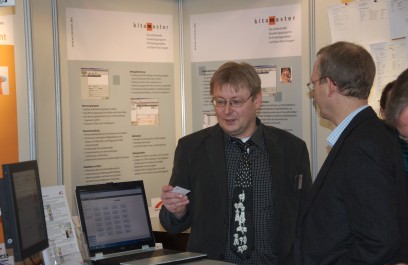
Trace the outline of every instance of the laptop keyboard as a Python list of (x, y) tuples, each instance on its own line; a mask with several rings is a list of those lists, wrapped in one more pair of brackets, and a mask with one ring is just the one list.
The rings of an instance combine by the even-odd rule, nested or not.
[(120, 263), (136, 260), (154, 257), (172, 254), (176, 254), (181, 252), (180, 251), (168, 249), (159, 249), (157, 250), (149, 251), (136, 253), (132, 254), (128, 254), (121, 256), (113, 257), (95, 261), (91, 261), (93, 265), (120, 265)]

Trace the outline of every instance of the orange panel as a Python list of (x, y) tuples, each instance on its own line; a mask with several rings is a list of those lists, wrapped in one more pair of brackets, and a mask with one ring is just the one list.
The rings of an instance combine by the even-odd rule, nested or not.
[[(0, 45), (0, 78), (5, 79), (2, 83), (2, 92), (0, 96), (0, 165), (8, 163), (18, 162), (18, 131), (17, 116), (16, 93), (15, 67), (14, 60), (14, 46), (10, 45)], [(2, 220), (0, 216), (0, 243), (4, 243), (4, 238)], [(3, 175), (2, 171), (0, 168), (0, 179)]]
[[(2, 82), (3, 92), (0, 96), (0, 124), (1, 128), (0, 133), (0, 164), (15, 162), (18, 162), (18, 132), (17, 117), (16, 94), (15, 66), (14, 61), (14, 46), (10, 45), (0, 45), (0, 75), (6, 78), (5, 82)], [(0, 176), (2, 176), (2, 170), (0, 170)]]

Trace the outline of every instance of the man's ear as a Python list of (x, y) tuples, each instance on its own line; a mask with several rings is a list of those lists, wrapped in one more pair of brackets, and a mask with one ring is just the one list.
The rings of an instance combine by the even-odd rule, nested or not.
[(256, 96), (254, 100), (255, 104), (258, 106), (260, 106), (262, 102), (262, 91), (260, 91)]
[(326, 77), (326, 79), (328, 90), (328, 96), (332, 96), (333, 94), (338, 93), (338, 88), (335, 82), (333, 82), (330, 78)]

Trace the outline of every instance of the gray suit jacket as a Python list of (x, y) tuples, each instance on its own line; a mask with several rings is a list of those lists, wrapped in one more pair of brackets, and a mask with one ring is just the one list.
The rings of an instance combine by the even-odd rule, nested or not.
[(302, 208), (302, 213), (296, 241), (296, 250), (297, 264), (307, 265), (326, 264), (390, 264), (399, 259), (401, 254), (407, 251), (400, 248), (403, 241), (406, 247), (408, 219), (407, 221), (407, 185), (405, 181), (401, 153), (396, 138), (378, 117), (370, 106), (358, 113), (345, 129), (327, 157), (313, 185), (308, 198)]
[[(166, 230), (173, 233), (181, 232), (190, 227), (191, 232), (187, 248), (191, 251), (206, 253), (209, 258), (223, 260), (224, 256), (228, 222), (227, 176), (224, 152), (223, 132), (218, 124), (187, 136), (180, 139), (175, 152), (174, 164), (170, 184), (174, 186), (178, 185), (192, 191), (188, 194), (190, 202), (188, 214), (182, 221), (177, 222), (164, 206), (160, 213), (160, 222)], [(278, 225), (279, 236), (278, 240), (280, 248), (277, 254), (282, 264), (289, 264), (295, 261), (288, 262), (293, 257), (293, 244), (299, 201), (304, 191), (308, 189), (311, 184), (310, 169), (308, 153), (305, 143), (300, 139), (285, 131), (261, 124), (270, 159), (273, 189), (277, 197), (276, 213), (275, 218)], [(303, 189), (299, 191), (296, 186), (296, 179), (297, 175), (302, 175)]]

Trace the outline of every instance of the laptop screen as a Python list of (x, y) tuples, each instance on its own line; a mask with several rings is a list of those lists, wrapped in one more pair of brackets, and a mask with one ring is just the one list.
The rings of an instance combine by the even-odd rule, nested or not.
[(95, 253), (102, 253), (106, 254), (117, 253), (130, 250), (141, 249), (143, 245), (155, 246), (147, 205), (145, 193), (142, 181), (131, 181), (129, 182), (98, 184), (94, 185), (80, 186), (76, 187), (76, 194), (82, 229), (86, 237), (90, 254), (92, 258)]

